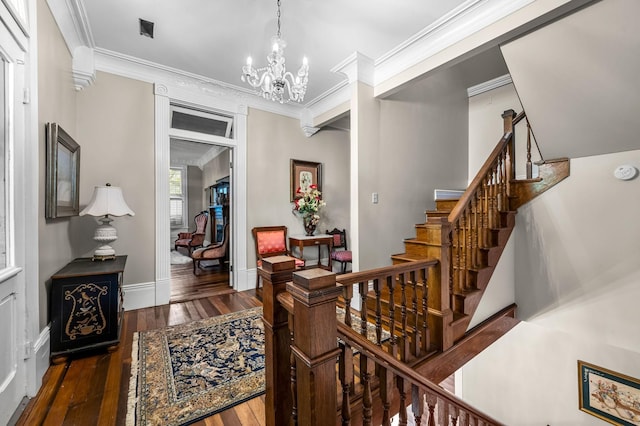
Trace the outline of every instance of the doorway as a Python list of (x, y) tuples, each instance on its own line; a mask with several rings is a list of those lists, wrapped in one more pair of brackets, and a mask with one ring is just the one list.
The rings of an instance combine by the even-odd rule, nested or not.
[[(169, 177), (170, 217), (170, 280), (171, 304), (224, 293), (233, 292), (231, 275), (233, 260), (231, 254), (231, 228), (231, 213), (232, 205), (231, 168), (232, 148), (205, 142), (171, 137), (170, 142), (170, 173)], [(194, 264), (192, 257), (203, 258)]]

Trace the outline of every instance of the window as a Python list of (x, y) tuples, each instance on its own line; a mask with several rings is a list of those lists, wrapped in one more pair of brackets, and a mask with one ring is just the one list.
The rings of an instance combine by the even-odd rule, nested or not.
[(171, 167), (169, 175), (170, 197), (170, 224), (172, 228), (182, 228), (186, 227), (186, 207), (187, 203), (186, 182), (187, 179), (185, 167)]
[(200, 133), (227, 138), (232, 138), (233, 118), (217, 114), (172, 105), (171, 110), (171, 129), (185, 130)]

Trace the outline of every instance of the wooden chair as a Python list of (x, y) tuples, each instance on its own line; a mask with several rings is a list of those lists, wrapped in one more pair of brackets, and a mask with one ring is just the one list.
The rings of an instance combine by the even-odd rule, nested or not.
[(326, 230), (326, 234), (333, 235), (333, 248), (331, 254), (331, 262), (335, 261), (340, 262), (341, 266), (341, 272), (342, 274), (346, 273), (346, 269), (347, 263), (352, 263), (352, 252), (347, 248), (346, 233), (346, 229), (339, 230), (335, 228), (331, 231)]
[(208, 211), (203, 211), (194, 217), (196, 228), (193, 232), (187, 232), (179, 233), (174, 245), (175, 250), (177, 251), (179, 247), (186, 247), (189, 251), (190, 256), (194, 248), (202, 247), (205, 237), (205, 232), (208, 220)]
[(200, 248), (194, 251), (191, 255), (193, 262), (193, 271), (194, 275), (197, 275), (197, 267), (201, 268), (200, 263), (202, 261), (209, 261), (218, 260), (221, 269), (227, 257), (227, 253), (229, 238), (229, 225), (225, 223), (223, 230), (223, 241), (219, 243), (210, 245), (206, 247)]
[[(287, 245), (287, 226), (267, 226), (265, 227), (253, 227), (252, 232), (254, 238), (256, 253), (257, 267), (262, 267), (262, 259), (270, 257), (283, 255), (290, 256), (290, 252)], [(295, 263), (297, 268), (303, 268), (305, 264), (304, 260), (296, 259)], [(256, 276), (256, 290), (258, 290), (260, 278), (258, 274)]]

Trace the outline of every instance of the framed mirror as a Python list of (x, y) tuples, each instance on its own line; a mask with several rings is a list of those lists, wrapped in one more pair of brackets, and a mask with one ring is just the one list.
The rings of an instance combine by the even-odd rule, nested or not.
[(46, 184), (45, 207), (45, 218), (52, 219), (62, 217), (75, 216), (79, 215), (79, 184), (80, 162), (80, 147), (71, 136), (56, 123), (46, 123)]

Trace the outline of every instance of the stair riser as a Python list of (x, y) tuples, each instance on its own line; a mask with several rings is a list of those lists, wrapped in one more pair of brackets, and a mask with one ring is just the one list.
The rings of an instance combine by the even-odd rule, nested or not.
[(435, 202), (437, 211), (438, 210), (447, 211), (451, 211), (456, 205), (458, 201), (459, 200), (436, 200)]
[(426, 259), (430, 258), (434, 258), (439, 259), (440, 257), (441, 247), (437, 246), (429, 245), (422, 243), (417, 243), (405, 241), (405, 249), (407, 254), (414, 256), (418, 256)]
[(461, 312), (467, 315), (473, 315), (474, 312), (482, 296), (482, 291), (478, 291), (469, 294), (463, 295), (456, 295), (454, 298), (454, 305), (453, 309), (457, 312)]
[(420, 225), (416, 226), (416, 239), (420, 241), (427, 242), (431, 244), (439, 245), (441, 244), (442, 232), (441, 226), (432, 226), (428, 225)]

